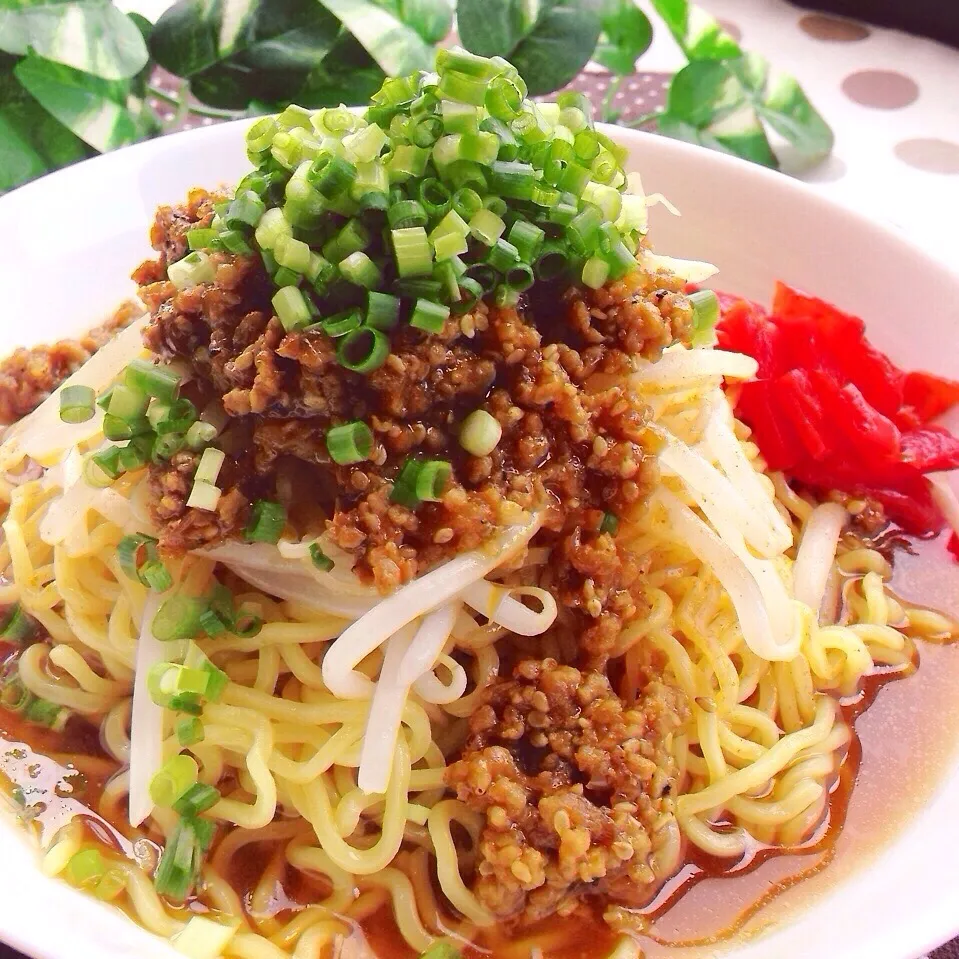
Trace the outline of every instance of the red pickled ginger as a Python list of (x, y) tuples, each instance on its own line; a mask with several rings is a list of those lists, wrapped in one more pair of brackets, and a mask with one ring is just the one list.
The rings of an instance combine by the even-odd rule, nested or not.
[(904, 372), (866, 339), (863, 321), (779, 282), (769, 314), (757, 303), (725, 294), (720, 295), (721, 318), (716, 330), (720, 348), (753, 356), (759, 367), (756, 379), (740, 386), (736, 414), (749, 425), (769, 467), (786, 473), (812, 487), (870, 497), (882, 503), (888, 516), (905, 530), (920, 535), (938, 532), (946, 522), (931, 496), (923, 474), (959, 468), (959, 438), (929, 421), (959, 403), (959, 382), (921, 372)]

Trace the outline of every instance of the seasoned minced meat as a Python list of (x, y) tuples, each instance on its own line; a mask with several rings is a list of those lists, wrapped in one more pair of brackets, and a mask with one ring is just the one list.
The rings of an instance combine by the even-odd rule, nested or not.
[(522, 661), (511, 677), (492, 685), (487, 703), (470, 718), (471, 735), (459, 760), (449, 767), (445, 778), (462, 802), (485, 815), (472, 889), (481, 902), (499, 918), (527, 923), (570, 908), (587, 892), (611, 893), (624, 884), (633, 890), (649, 886), (655, 880), (650, 864), (654, 835), (672, 816), (671, 794), (677, 774), (670, 750), (670, 738), (687, 717), (681, 693), (656, 681), (649, 683), (636, 703), (626, 704), (614, 693), (604, 672), (587, 672), (547, 659)]
[[(519, 507), (546, 509), (546, 536), (569, 536), (589, 513), (617, 512), (642, 499), (654, 477), (654, 439), (646, 429), (648, 412), (621, 383), (637, 356), (651, 357), (688, 330), (692, 310), (678, 278), (638, 271), (597, 291), (541, 284), (516, 309), (480, 306), (464, 316), (450, 316), (442, 330), (432, 336), (402, 323), (393, 333), (388, 363), (367, 377), (349, 372), (336, 362), (334, 343), (321, 331), (287, 333), (271, 310), (272, 287), (258, 257), (215, 253), (216, 281), (179, 293), (165, 278), (166, 263), (184, 252), (183, 236), (190, 224), (208, 222), (214, 197), (193, 190), (185, 207), (161, 209), (150, 237), (161, 259), (143, 264), (135, 275), (152, 315), (145, 342), (157, 354), (189, 363), (203, 400), (219, 398), (235, 425), (228, 432), (237, 469), (237, 497), (221, 505), (216, 518), (191, 518), (183, 500), (174, 511), (155, 511), (166, 549), (183, 550), (238, 531), (247, 521), (248, 503), (259, 496), (317, 503), (336, 544), (356, 555), (356, 572), (386, 592), (439, 561), (483, 541)], [(455, 469), (443, 499), (412, 512), (389, 502), (389, 488), (406, 455), (448, 459)], [(323, 438), (329, 426), (357, 418), (372, 426), (376, 442), (372, 460), (347, 468), (330, 463)], [(459, 422), (477, 407), (489, 410), (503, 426), (503, 438), (490, 456), (472, 457), (458, 445)], [(165, 486), (164, 473), (180, 471), (173, 464), (152, 468), (155, 487)], [(284, 474), (296, 482), (277, 483)]]
[(43, 345), (31, 348), (19, 348), (0, 362), (0, 424), (7, 425), (14, 423), (34, 409), (97, 350), (142, 312), (137, 304), (130, 302), (122, 305), (110, 319), (77, 340), (69, 339), (60, 341), (50, 346)]

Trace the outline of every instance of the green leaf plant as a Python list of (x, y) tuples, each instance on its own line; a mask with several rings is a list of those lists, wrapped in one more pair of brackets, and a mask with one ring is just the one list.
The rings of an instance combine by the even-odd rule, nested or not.
[[(505, 57), (515, 64), (533, 96), (546, 96), (570, 83), (590, 61), (612, 74), (599, 118), (616, 123), (615, 94), (650, 45), (655, 24), (669, 31), (688, 62), (671, 79), (664, 107), (631, 123), (776, 168), (785, 150), (805, 165), (823, 159), (832, 148), (832, 132), (792, 77), (775, 72), (761, 56), (744, 51), (708, 12), (684, 0), (650, 0), (646, 10), (635, 0), (178, 0), (153, 24), (137, 14), (124, 14), (109, 0), (0, 0), (0, 193), (54, 169), (157, 134), (178, 123), (187, 112), (224, 119), (274, 112), (293, 102), (312, 107), (365, 102), (386, 77), (431, 69), (438, 44), (448, 43), (454, 28), (463, 47), (480, 55)], [(173, 91), (150, 82), (159, 66), (177, 79)], [(173, 115), (164, 124), (150, 104), (159, 98)]]

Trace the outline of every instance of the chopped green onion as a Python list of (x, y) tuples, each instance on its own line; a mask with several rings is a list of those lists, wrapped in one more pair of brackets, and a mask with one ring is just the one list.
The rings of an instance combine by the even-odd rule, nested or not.
[(107, 439), (115, 441), (128, 439), (151, 432), (151, 425), (146, 417), (142, 417), (136, 420), (127, 420), (108, 414), (104, 416), (102, 429), (104, 435)]
[(178, 291), (183, 291), (204, 283), (211, 283), (215, 278), (216, 269), (213, 262), (206, 253), (195, 251), (188, 254), (180, 260), (169, 264), (167, 268), (168, 277)]
[(432, 146), (443, 132), (443, 123), (438, 117), (430, 115), (419, 118), (415, 121), (411, 119), (407, 125), (409, 137), (417, 147), (426, 148)]
[(490, 173), (490, 189), (500, 196), (526, 200), (531, 199), (536, 177), (536, 172), (531, 164), (517, 161), (502, 161), (496, 160), (491, 164)]
[(162, 407), (162, 415), (150, 421), (156, 433), (160, 436), (172, 433), (185, 433), (197, 420), (197, 412), (195, 406), (190, 400), (181, 397), (174, 401), (171, 405)]
[(160, 464), (169, 460), (178, 452), (182, 449), (185, 444), (185, 440), (183, 435), (178, 433), (168, 433), (164, 435), (156, 437), (153, 443), (151, 455), (152, 462), (156, 464)]
[(358, 163), (373, 161), (380, 153), (389, 140), (386, 134), (376, 123), (371, 123), (367, 127), (350, 134), (343, 138), (343, 146), (351, 153)]
[(447, 133), (473, 133), (479, 131), (479, 112), (475, 105), (457, 102), (453, 100), (442, 100), (441, 107), (442, 125)]
[(390, 351), (389, 339), (380, 330), (367, 326), (363, 326), (341, 338), (337, 351), (338, 363), (348, 370), (365, 375), (377, 369), (385, 363)]
[(332, 338), (337, 338), (345, 335), (359, 328), (362, 324), (362, 317), (358, 309), (353, 309), (330, 316), (307, 329), (319, 328)]
[(305, 274), (310, 269), (311, 261), (311, 252), (309, 246), (304, 242), (282, 234), (276, 241), (273, 252), (278, 264), (295, 272)]
[(373, 94), (372, 101), (378, 104), (384, 104), (399, 105), (409, 102), (417, 92), (414, 83), (414, 77), (408, 76), (386, 79), (377, 93)]
[(497, 306), (502, 307), (515, 307), (519, 301), (519, 292), (502, 283), (494, 292), (494, 301)]
[(607, 279), (610, 271), (609, 264), (602, 258), (598, 256), (592, 256), (584, 265), (581, 278), (584, 285), (593, 289), (597, 289), (603, 286)]
[(334, 563), (322, 550), (317, 543), (311, 543), (309, 549), (310, 556), (313, 564), (316, 568), (324, 572), (328, 572), (334, 568)]
[(603, 256), (610, 268), (610, 277), (615, 280), (619, 279), (636, 268), (636, 259), (624, 242), (619, 241), (607, 252)]
[(428, 460), (423, 463), (416, 475), (414, 488), (417, 498), (423, 501), (439, 501), (451, 474), (452, 468), (449, 462), (441, 460)]
[(224, 634), (227, 630), (227, 623), (212, 609), (205, 610), (200, 619), (200, 624), (204, 633), (211, 638), (215, 638)]
[(330, 240), (323, 247), (323, 256), (332, 263), (337, 263), (354, 253), (365, 249), (370, 243), (371, 238), (368, 229), (358, 220), (351, 220)]
[(370, 290), (367, 296), (367, 306), (365, 322), (368, 326), (381, 330), (389, 330), (395, 327), (399, 321), (400, 301), (398, 297), (392, 295)]
[(433, 273), (434, 277), (442, 284), (442, 291), (447, 299), (453, 303), (460, 299), (459, 285), (458, 283), (459, 275), (453, 264), (452, 258), (448, 258), (436, 263)]
[(196, 469), (196, 478), (205, 483), (215, 483), (226, 458), (226, 454), (222, 450), (214, 449), (212, 446), (204, 450)]
[(453, 164), (459, 161), (468, 161), (486, 166), (495, 160), (499, 149), (499, 141), (495, 134), (485, 131), (475, 133), (453, 134), (440, 138), (434, 146), (432, 152), (433, 161), (442, 174)]
[(491, 267), (499, 272), (505, 272), (519, 260), (519, 254), (516, 248), (508, 241), (501, 238), (496, 240), (487, 254), (486, 261)]
[(97, 407), (105, 411), (108, 409), (109, 403), (112, 398), (113, 388), (112, 384), (108, 389), (98, 395), (96, 402)]
[(263, 250), (272, 250), (280, 236), (292, 236), (293, 228), (286, 218), (282, 210), (278, 208), (271, 208), (265, 212), (257, 226), (255, 233), (256, 242)]
[(194, 638), (201, 633), (200, 618), (207, 607), (203, 600), (183, 594), (177, 594), (163, 601), (155, 616), (152, 625), (152, 630), (155, 637), (162, 641)]
[(207, 249), (211, 248), (218, 236), (218, 232), (210, 228), (194, 228), (187, 232), (186, 237), (188, 246), (191, 251)]
[(296, 286), (284, 286), (272, 297), (272, 304), (277, 316), (286, 331), (294, 331), (309, 324), (312, 315), (305, 296)]
[(144, 568), (147, 564), (159, 561), (158, 540), (151, 536), (141, 533), (127, 535), (121, 538), (117, 546), (117, 558), (121, 569), (128, 578), (139, 582), (146, 587), (151, 585), (143, 574)]
[(34, 700), (33, 694), (26, 689), (17, 676), (16, 678), (5, 680), (0, 694), (0, 707), (9, 712), (18, 713), (23, 713)]
[(232, 229), (255, 228), (265, 211), (265, 203), (257, 194), (251, 191), (247, 191), (237, 195), (232, 201), (224, 219), (227, 226)]
[(420, 147), (414, 144), (398, 144), (394, 148), (392, 157), (387, 161), (387, 169), (390, 182), (404, 182), (412, 178), (418, 178), (424, 174), (429, 161), (431, 151), (427, 148)]
[(421, 462), (411, 457), (407, 457), (400, 469), (394, 481), (390, 494), (390, 500), (410, 509), (415, 509), (421, 504), (416, 492), (416, 478), (422, 466)]
[(271, 117), (263, 117), (251, 125), (246, 134), (246, 143), (248, 150), (260, 153), (269, 149), (273, 139), (278, 130), (277, 121)]
[(511, 290), (520, 293), (530, 288), (534, 282), (534, 276), (532, 268), (527, 263), (518, 263), (508, 269), (505, 276), (505, 286)]
[(169, 699), (165, 706), (175, 712), (180, 712), (195, 716), (202, 715), (202, 707), (199, 697), (194, 694), (180, 694)]
[(124, 470), (120, 463), (120, 456), (121, 448), (117, 446), (111, 446), (87, 456), (85, 460), (83, 470), (84, 478), (89, 485), (98, 488), (104, 488), (110, 486)]
[(201, 421), (197, 421), (190, 426), (187, 431), (185, 436), (186, 444), (192, 449), (197, 450), (201, 449), (219, 435), (216, 426), (210, 423)]
[(301, 274), (286, 267), (280, 267), (273, 275), (274, 284), (278, 287), (298, 287), (303, 278)]
[(562, 199), (550, 206), (547, 212), (547, 218), (549, 222), (562, 226), (568, 226), (576, 215), (578, 210), (575, 202), (570, 202)]
[(168, 759), (153, 777), (149, 785), (150, 796), (155, 805), (162, 807), (170, 807), (196, 783), (199, 770), (196, 760), (185, 754), (178, 754)]
[(562, 245), (552, 242), (546, 242), (543, 247), (534, 265), (534, 271), (537, 279), (546, 281), (554, 279), (566, 273), (569, 268), (569, 257)]
[(79, 887), (89, 887), (95, 885), (101, 878), (106, 870), (103, 858), (99, 850), (92, 848), (85, 848), (74, 854), (67, 863), (65, 871), (67, 880), (73, 885)]
[[(241, 607), (237, 614), (231, 627), (231, 631), (236, 635), (242, 638), (251, 638), (257, 635), (261, 631), (263, 624), (263, 619), (251, 612), (247, 612)], [(223, 677), (226, 678), (226, 674), (222, 673)]]
[(368, 425), (361, 421), (357, 420), (349, 423), (330, 428), (326, 435), (326, 441), (327, 449), (332, 460), (339, 465), (347, 465), (369, 459), (373, 446), (373, 434)]
[(440, 237), (450, 234), (466, 237), (469, 232), (469, 227), (467, 222), (454, 210), (449, 210), (436, 224), (429, 234), (429, 238), (432, 243)]
[(70, 710), (58, 704), (42, 698), (33, 698), (26, 707), (25, 718), (30, 722), (58, 732), (63, 730), (71, 714)]
[(612, 536), (615, 536), (619, 527), (619, 519), (614, 513), (607, 511), (603, 515), (599, 530), (602, 533), (607, 533)]
[(458, 281), (460, 292), (460, 299), (452, 307), (453, 312), (460, 314), (466, 313), (474, 307), (482, 297), (484, 293), (483, 287), (474, 279), (469, 276), (461, 276)]
[(518, 114), (522, 107), (524, 95), (520, 87), (515, 80), (507, 76), (498, 76), (491, 81), (485, 95), (485, 106), (491, 116), (499, 120), (511, 120)]
[(360, 212), (373, 211), (384, 212), (388, 209), (389, 203), (389, 199), (387, 193), (380, 191), (370, 191), (363, 194), (358, 202), (360, 207)]
[(449, 190), (444, 184), (434, 177), (429, 177), (420, 182), (418, 189), (420, 201), (427, 214), (431, 217), (443, 217), (451, 210), (451, 195)]
[(454, 71), (445, 71), (441, 73), (438, 91), (442, 98), (479, 106), (484, 105), (487, 86), (486, 80), (461, 74)]
[(502, 72), (498, 64), (492, 59), (476, 55), (465, 50), (460, 47), (439, 48), (436, 54), (436, 69), (441, 75), (446, 72), (456, 72), (486, 81), (490, 80)]
[(154, 885), (158, 894), (179, 902), (185, 901), (197, 878), (202, 860), (203, 843), (197, 829), (204, 820), (181, 820), (175, 828), (163, 851), (154, 876)]
[(417, 299), (410, 321), (410, 325), (431, 333), (439, 333), (450, 314), (450, 310), (448, 306), (423, 299)]
[(488, 246), (492, 246), (502, 235), (506, 227), (504, 221), (492, 211), (484, 208), (475, 213), (469, 222), (469, 229), (471, 234)]
[(416, 200), (404, 199), (391, 205), (387, 212), (387, 218), (391, 228), (395, 230), (406, 229), (413, 227), (425, 227), (428, 221), (428, 215), (422, 204)]
[(222, 492), (215, 484), (196, 479), (186, 502), (187, 507), (211, 512), (215, 512), (218, 506)]
[(432, 241), (434, 257), (437, 262), (444, 261), (467, 252), (469, 247), (468, 241), (465, 235), (454, 232), (450, 232), (442, 234)]
[(508, 240), (516, 249), (521, 259), (526, 263), (532, 263), (544, 242), (545, 234), (543, 230), (534, 224), (518, 218), (512, 225), (508, 234)]
[(692, 338), (693, 345), (698, 346), (707, 342), (719, 318), (719, 301), (714, 291), (706, 289), (689, 294), (688, 298), (693, 308), (692, 327), (693, 331)]
[(331, 199), (349, 189), (357, 174), (357, 170), (355, 166), (343, 157), (323, 151), (313, 161), (307, 175), (309, 181), (315, 189), (327, 199)]
[(209, 810), (220, 800), (220, 792), (212, 786), (203, 783), (195, 782), (172, 803), (173, 811), (188, 819), (192, 819)]
[(96, 396), (95, 391), (88, 386), (78, 384), (62, 387), (60, 393), (60, 418), (63, 422), (74, 424), (85, 422), (91, 419), (95, 415)]
[(264, 542), (273, 544), (277, 543), (286, 523), (286, 510), (280, 503), (261, 499), (254, 502), (251, 512), (251, 516), (245, 531), (245, 539), (250, 542)]
[(309, 265), (305, 272), (306, 277), (318, 292), (322, 292), (335, 275), (335, 267), (327, 260), (323, 256), (311, 251)]
[(124, 373), (124, 381), (130, 387), (157, 399), (163, 402), (171, 403), (177, 398), (180, 382), (180, 376), (168, 367), (160, 366), (143, 359), (134, 359), (126, 367)]
[(468, 187), (461, 187), (453, 194), (452, 201), (452, 209), (465, 221), (469, 221), (479, 210), (483, 209), (481, 196), (476, 191)]
[(499, 278), (498, 272), (489, 265), (481, 263), (472, 265), (468, 269), (466, 276), (479, 284), (482, 289), (484, 294), (491, 292), (497, 285)]
[(380, 271), (367, 254), (361, 251), (357, 251), (340, 262), (337, 267), (343, 277), (354, 284), (368, 289), (372, 289), (379, 285), (382, 279)]
[(600, 228), (603, 222), (603, 214), (599, 207), (593, 204), (587, 204), (577, 214), (568, 225), (567, 234), (571, 249), (579, 255), (586, 255), (597, 248), (600, 234)]
[(463, 959), (462, 954), (456, 947), (446, 940), (436, 940), (427, 950), (418, 957), (418, 959)]
[(164, 592), (170, 588), (173, 584), (173, 580), (171, 575), (163, 563), (158, 560), (151, 560), (144, 564), (140, 571), (141, 579), (152, 589), (157, 592)]
[(392, 229), (391, 234), (397, 267), (400, 277), (405, 277), (429, 274), (432, 270), (432, 254), (425, 228), (419, 227)]
[(36, 623), (23, 610), (19, 603), (14, 603), (10, 610), (10, 614), (0, 631), (0, 641), (22, 646), (26, 644), (35, 635)]
[(463, 159), (454, 161), (443, 168), (443, 177), (453, 188), (458, 189), (469, 187), (479, 191), (487, 191), (487, 180), (485, 168), (473, 161)]
[(420, 277), (407, 278), (395, 281), (393, 288), (400, 296), (413, 299), (422, 298), (436, 300), (440, 299), (443, 291), (443, 284), (439, 279)]
[(507, 212), (508, 208), (506, 202), (503, 198), (493, 195), (484, 198), (483, 202), (484, 208), (499, 217), (504, 216)]
[(253, 252), (253, 249), (239, 230), (227, 230), (219, 235), (218, 241), (220, 245), (229, 252), (236, 254), (249, 254)]
[(188, 747), (204, 740), (205, 736), (205, 731), (202, 721), (196, 717), (187, 717), (177, 721), (176, 728), (176, 734), (179, 744), (184, 747)]
[(143, 468), (151, 458), (154, 444), (154, 438), (148, 435), (131, 438), (125, 446), (117, 448), (118, 452), (117, 464), (121, 471), (128, 472)]

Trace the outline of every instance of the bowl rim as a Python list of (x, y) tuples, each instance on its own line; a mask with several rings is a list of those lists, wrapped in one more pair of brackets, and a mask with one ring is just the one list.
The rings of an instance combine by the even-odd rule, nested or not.
[[(865, 214), (817, 191), (813, 186), (736, 157), (642, 131), (600, 123), (599, 128), (628, 147), (641, 166), (644, 149), (656, 151), (680, 164), (701, 169), (707, 176), (710, 169), (724, 169), (757, 185), (759, 190), (787, 191), (804, 199), (813, 217), (819, 212), (829, 216), (843, 216), (858, 230), (879, 235), (895, 249), (921, 262), (922, 268), (936, 275), (943, 285), (955, 288), (959, 300), (959, 269), (954, 269), (899, 232), (892, 224), (878, 221)], [(0, 197), (0, 225), (44, 208), (48, 192), (67, 194), (86, 183), (107, 182), (114, 171), (140, 167), (147, 158), (182, 149), (187, 140), (192, 150), (202, 151), (219, 142), (234, 148), (242, 144), (241, 133), (253, 120), (243, 119), (167, 135), (87, 160), (46, 175)], [(905, 925), (909, 931), (888, 942), (885, 949), (900, 948), (907, 952), (881, 952), (888, 959), (932, 948), (959, 932), (959, 919), (949, 894), (940, 893), (939, 900), (927, 901), (923, 912)], [(64, 953), (51, 951), (51, 941), (42, 930), (11, 929), (8, 921), (0, 936), (16, 948), (40, 959), (64, 959)], [(948, 772), (911, 819), (886, 842), (886, 850), (907, 842), (914, 825), (940, 800), (947, 781)], [(763, 956), (762, 945), (770, 936), (765, 932), (722, 953), (736, 959), (753, 955), (752, 946), (757, 946), (756, 959)], [(82, 902), (91, 916), (95, 904), (85, 896), (70, 889)], [(176, 955), (165, 942), (165, 952), (150, 950), (150, 955)], [(776, 926), (774, 932), (794, 922), (793, 916)], [(873, 954), (865, 949), (855, 957)]]

